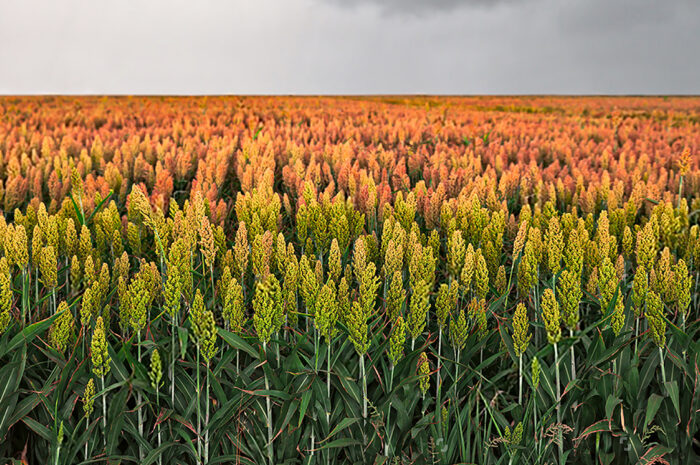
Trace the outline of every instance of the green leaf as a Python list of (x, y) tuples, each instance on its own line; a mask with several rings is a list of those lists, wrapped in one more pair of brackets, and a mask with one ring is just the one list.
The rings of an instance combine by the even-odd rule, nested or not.
[(676, 412), (678, 421), (680, 422), (681, 418), (679, 400), (679, 390), (677, 381), (668, 381), (664, 384), (671, 399)]
[(315, 450), (323, 450), (333, 448), (339, 448), (343, 447), (360, 445), (363, 443), (359, 440), (350, 438), (340, 438), (325, 444), (321, 447)]
[(320, 442), (325, 442), (340, 431), (356, 423), (362, 419), (359, 418), (344, 418), (336, 425), (328, 436)]
[(40, 333), (42, 333), (47, 330), (56, 319), (65, 311), (70, 311), (66, 309), (38, 322), (32, 324), (26, 327), (12, 338), (6, 347), (0, 347), (0, 359), (8, 353), (12, 352), (24, 344), (29, 344)]
[(657, 394), (651, 394), (647, 404), (646, 414), (644, 426), (648, 426), (653, 419), (657, 412), (664, 398)]
[(220, 328), (219, 327), (218, 332), (219, 336), (227, 343), (234, 348), (245, 352), (256, 360), (259, 360), (259, 355), (258, 351), (254, 349), (251, 345), (246, 342), (239, 336), (233, 333)]

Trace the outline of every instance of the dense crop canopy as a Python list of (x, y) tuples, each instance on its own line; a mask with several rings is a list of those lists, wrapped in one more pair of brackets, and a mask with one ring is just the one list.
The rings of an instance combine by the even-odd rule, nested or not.
[(697, 463), (700, 293), (700, 100), (693, 98), (442, 97), (270, 98), (5, 98), (0, 99), (0, 400), (0, 461), (11, 463), (269, 463), (584, 463)]

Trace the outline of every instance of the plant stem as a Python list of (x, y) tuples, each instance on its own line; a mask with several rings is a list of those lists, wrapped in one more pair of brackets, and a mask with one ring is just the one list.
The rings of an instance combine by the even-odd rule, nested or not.
[[(88, 454), (88, 446), (90, 437), (87, 434), (87, 439), (85, 443), (85, 459), (86, 463), (89, 459)], [(86, 433), (90, 432), (89, 431), (89, 417), (85, 416), (86, 422)]]
[(174, 400), (175, 396), (175, 361), (176, 357), (175, 336), (176, 324), (175, 317), (173, 314), (171, 322), (171, 358), (170, 369), (171, 391), (171, 409), (175, 410)]
[(523, 379), (522, 374), (522, 354), (523, 353), (519, 354), (519, 392), (518, 403), (522, 405), (522, 383)]
[(364, 354), (360, 354), (360, 367), (359, 365), (360, 372), (360, 376), (362, 379), (362, 386), (363, 416), (363, 443), (367, 442), (366, 441), (366, 435), (365, 431), (367, 416), (367, 385), (365, 373)]
[(391, 435), (390, 421), (391, 405), (391, 395), (393, 380), (394, 366), (395, 365), (391, 364), (389, 377), (388, 384), (389, 400), (388, 404), (386, 424), (386, 429), (387, 439), (385, 445), (385, 456), (389, 458)]
[[(575, 357), (574, 344), (572, 340), (572, 344), (570, 348), (571, 362), (571, 379), (575, 379), (576, 377), (576, 370)], [(570, 336), (573, 340), (574, 334), (573, 329), (570, 329)]]
[(439, 405), (441, 382), (441, 377), (440, 373), (441, 363), (441, 355), (442, 327), (439, 328), (438, 346), (437, 369), (436, 395), (436, 405)]
[(327, 371), (327, 396), (329, 408), (326, 414), (327, 418), (327, 422), (330, 429), (330, 417), (331, 395), (331, 357), (332, 349), (331, 342), (329, 339), (328, 344), (328, 348)]
[(22, 270), (22, 285), (23, 289), (22, 294), (22, 325), (23, 329), (26, 325), (26, 322), (29, 304), (28, 288), (28, 284), (27, 271), (25, 266)]
[(103, 421), (103, 444), (106, 449), (106, 440), (107, 428), (106, 415), (107, 411), (106, 406), (106, 393), (104, 392), (105, 388), (104, 375), (101, 375), (101, 384), (103, 393), (102, 396)]
[(201, 449), (201, 412), (200, 414), (201, 406), (200, 367), (200, 346), (198, 341), (196, 347), (197, 352), (196, 359), (196, 381), (197, 403), (196, 407), (197, 421), (197, 446), (198, 462), (201, 463), (202, 452)]
[[(157, 426), (157, 429), (158, 447), (162, 446), (161, 429), (160, 422)], [(159, 398), (159, 390), (157, 385), (156, 387), (156, 403), (158, 411), (158, 415), (160, 415)], [(158, 459), (158, 461), (159, 465), (162, 464), (162, 455), (159, 454)]]
[(206, 388), (205, 393), (205, 426), (206, 430), (205, 433), (204, 456), (204, 463), (208, 465), (209, 447), (209, 419), (210, 415), (209, 394), (210, 383), (209, 382), (209, 366), (207, 363), (206, 370), (206, 379), (205, 384)]
[[(272, 442), (273, 438), (272, 423), (272, 416), (270, 396), (266, 394), (267, 423), (268, 439), (267, 449), (268, 451), (268, 457), (270, 465), (274, 465), (274, 451)], [(264, 372), (265, 389), (269, 391), (269, 382), (268, 377), (266, 372)], [(267, 343), (263, 342), (263, 351), (266, 355), (266, 344)]]
[[(142, 400), (141, 392), (139, 389), (137, 392), (137, 407), (138, 423), (138, 427), (139, 435), (143, 438), (143, 419), (141, 406)], [(141, 365), (141, 336), (140, 329), (137, 333), (137, 343), (138, 341), (137, 350), (138, 364)], [(143, 451), (141, 446), (139, 442), (139, 457), (142, 462), (143, 459)]]
[(556, 390), (557, 396), (556, 411), (557, 415), (558, 429), (558, 441), (559, 463), (560, 465), (564, 463), (563, 458), (563, 445), (561, 425), (562, 420), (561, 415), (561, 411), (560, 407), (561, 403), (560, 378), (558, 350), (557, 343), (554, 344), (555, 362)]
[(660, 363), (662, 375), (662, 379), (664, 386), (664, 390), (665, 388), (666, 381), (666, 376), (664, 362), (664, 356), (663, 351), (661, 347), (658, 347), (660, 358)]

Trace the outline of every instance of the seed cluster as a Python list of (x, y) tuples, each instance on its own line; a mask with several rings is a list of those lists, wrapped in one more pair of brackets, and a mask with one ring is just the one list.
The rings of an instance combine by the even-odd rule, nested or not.
[[(356, 463), (392, 460), (396, 463), (496, 463), (506, 457), (513, 463), (608, 463), (617, 455), (631, 462), (682, 461), (699, 431), (695, 413), (700, 255), (700, 188), (698, 98), (475, 98), (47, 98), (0, 98), (0, 379), (9, 381), (0, 393), (0, 418), (0, 457), (16, 461), (22, 452), (12, 435), (30, 436), (29, 463), (54, 463), (58, 443), (63, 464), (97, 460), (175, 463)], [(630, 437), (631, 449), (617, 445), (620, 430)]]

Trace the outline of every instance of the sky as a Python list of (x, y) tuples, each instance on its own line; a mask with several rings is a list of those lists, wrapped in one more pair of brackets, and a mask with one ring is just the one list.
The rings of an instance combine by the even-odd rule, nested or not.
[(90, 0), (0, 0), (0, 94), (700, 94), (700, 0), (276, 0)]

